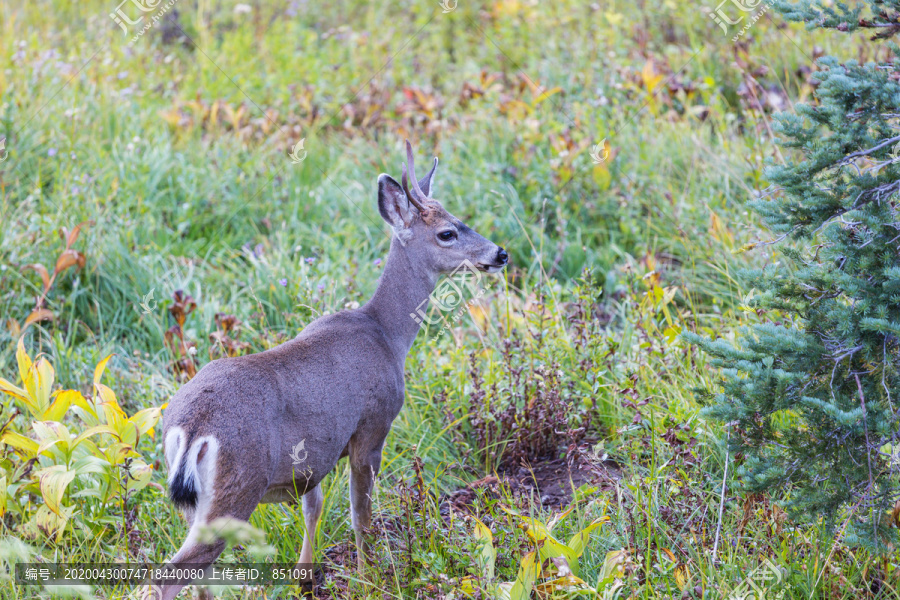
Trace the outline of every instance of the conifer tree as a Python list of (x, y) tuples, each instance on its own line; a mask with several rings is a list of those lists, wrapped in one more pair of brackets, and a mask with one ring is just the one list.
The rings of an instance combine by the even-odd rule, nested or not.
[(900, 30), (900, 1), (867, 0), (850, 6), (802, 0), (799, 4), (776, 2), (775, 7), (789, 20), (806, 22), (808, 28), (828, 28), (845, 35), (868, 36), (884, 62), (861, 64), (821, 58), (815, 77), (819, 82), (810, 104), (796, 106), (796, 113), (776, 115), (776, 130), (787, 164), (769, 166), (765, 174), (773, 186), (751, 204), (774, 234), (775, 260), (747, 277), (761, 322), (741, 329), (735, 343), (685, 336), (714, 357), (714, 363), (722, 368), (721, 388), (706, 413), (728, 424), (730, 450), (739, 460), (738, 476), (745, 491), (776, 493), (795, 516), (814, 523), (822, 519), (835, 531), (845, 531), (845, 541), (885, 549), (897, 544), (900, 521), (900, 437), (897, 432), (900, 403), (900, 87), (897, 60), (900, 50), (891, 40)]

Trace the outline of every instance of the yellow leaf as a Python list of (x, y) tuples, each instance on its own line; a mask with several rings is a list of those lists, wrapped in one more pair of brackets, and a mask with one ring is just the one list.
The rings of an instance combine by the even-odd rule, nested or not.
[(620, 578), (624, 576), (625, 565), (628, 563), (630, 557), (626, 550), (608, 552), (605, 558), (601, 573), (598, 579), (602, 582), (610, 581), (616, 578)]
[(534, 588), (540, 596), (549, 595), (556, 591), (576, 591), (580, 588), (585, 589), (591, 589), (586, 587), (586, 583), (581, 579), (572, 575), (567, 575), (538, 585)]
[(546, 539), (553, 539), (551, 533), (543, 523), (531, 517), (521, 515), (510, 509), (503, 507), (503, 510), (508, 514), (516, 517), (520, 521), (519, 525), (532, 540), (537, 543)]
[(551, 533), (555, 526), (561, 522), (572, 512), (573, 508), (571, 505), (568, 509), (562, 512), (555, 515), (551, 519), (547, 524), (547, 530)]
[(209, 117), (209, 121), (211, 128), (216, 126), (218, 123), (218, 112), (220, 104), (220, 101), (215, 101), (212, 105), (210, 109)]
[(159, 114), (170, 126), (174, 128), (178, 127), (181, 122), (182, 118), (180, 111), (176, 107), (166, 111), (160, 111)]
[(39, 446), (38, 442), (20, 434), (14, 431), (6, 431), (0, 441), (1, 442), (25, 453), (27, 458), (32, 458), (37, 456)]
[(720, 218), (718, 216), (714, 211), (710, 211), (710, 220), (709, 231), (715, 235), (720, 231), (722, 227)]
[(652, 60), (646, 61), (641, 74), (644, 85), (648, 92), (652, 94), (655, 89), (663, 78), (664, 76), (655, 72)]
[(485, 577), (489, 581), (493, 579), (497, 552), (493, 545), (493, 536), (489, 528), (478, 519), (476, 517), (472, 517), (475, 522), (475, 538), (482, 542), (480, 561)]
[(53, 441), (65, 441), (67, 445), (70, 438), (69, 430), (62, 424), (55, 421), (36, 421), (32, 423), (32, 427), (37, 435), (38, 439), (43, 443)]
[(162, 407), (152, 407), (140, 411), (127, 420), (136, 426), (138, 434), (142, 435), (149, 432), (150, 437), (154, 437), (153, 430), (161, 416)]
[(737, 249), (731, 251), (732, 254), (740, 254), (746, 252), (755, 248), (759, 245), (759, 242), (754, 242), (753, 243), (749, 243), (743, 245)]
[(32, 324), (39, 321), (53, 320), (55, 317), (54, 313), (50, 310), (41, 308), (33, 310), (25, 319), (23, 323), (23, 328), (26, 328)]
[(76, 397), (80, 397), (81, 393), (75, 390), (65, 390), (57, 393), (53, 404), (39, 417), (45, 421), (61, 421)]
[(486, 331), (490, 318), (490, 307), (472, 302), (474, 303), (468, 304), (468, 311), (476, 324), (482, 331)]
[(43, 505), (38, 510), (33, 518), (33, 522), (37, 529), (49, 537), (54, 538), (57, 543), (61, 541), (68, 521), (71, 516), (75, 511), (75, 507), (60, 507), (60, 514), (57, 514), (50, 510), (47, 505)]
[(69, 484), (74, 480), (75, 472), (68, 470), (65, 465), (54, 465), (40, 471), (39, 474), (41, 492), (47, 507), (57, 515), (63, 516), (60, 509), (62, 500)]
[(543, 102), (554, 95), (561, 92), (562, 88), (558, 87), (554, 87), (541, 93), (532, 103), (533, 106), (536, 106)]
[(510, 600), (525, 600), (530, 598), (532, 589), (536, 580), (537, 572), (538, 560), (534, 552), (529, 552), (522, 558), (518, 575), (509, 593)]
[(604, 16), (607, 21), (611, 26), (616, 27), (624, 20), (624, 15), (620, 13), (609, 11), (604, 14)]
[(506, 16), (515, 16), (522, 8), (522, 3), (518, 0), (500, 0), (494, 3), (494, 14), (499, 17)]
[(476, 582), (476, 578), (469, 576), (462, 579), (457, 589), (465, 594), (470, 597), (474, 596), (477, 589)]
[(476, 539), (485, 542), (493, 543), (493, 536), (489, 528), (485, 525), (478, 518), (473, 516), (472, 519), (475, 521), (476, 525), (474, 534)]
[(125, 413), (118, 404), (117, 399), (113, 390), (104, 384), (98, 383), (96, 387), (102, 405), (109, 405), (117, 414), (120, 418), (125, 419)]
[(26, 403), (30, 401), (27, 390), (21, 388), (2, 378), (0, 378), (0, 391), (16, 398)]
[(120, 407), (114, 402), (104, 402), (101, 405), (107, 425), (114, 431), (116, 436), (119, 440), (129, 444), (135, 444), (139, 435), (138, 429), (138, 425), (129, 421)]
[(83, 420), (90, 426), (99, 424), (100, 420), (96, 412), (96, 408), (92, 398), (86, 398), (80, 394), (72, 399), (72, 404), (77, 407), (81, 411), (72, 411), (78, 413), (79, 417)]
[(7, 489), (7, 480), (5, 476), (0, 477), (0, 517), (4, 516), (6, 511)]
[(71, 448), (75, 449), (79, 444), (93, 436), (102, 433), (106, 433), (117, 437), (117, 433), (109, 427), (105, 425), (97, 425), (99, 426), (92, 427), (84, 431), (72, 440)]
[[(38, 450), (37, 454), (45, 454), (50, 455), (49, 450), (54, 446), (58, 444), (62, 444), (66, 441), (62, 439), (55, 439), (53, 440), (49, 440), (42, 442)], [(65, 444), (64, 452), (68, 451), (68, 446), (69, 445)]]
[(105, 449), (103, 453), (106, 458), (111, 465), (118, 465), (122, 463), (127, 456), (136, 454), (132, 446), (128, 444), (120, 443), (115, 443)]
[(498, 600), (510, 600), (511, 596), (511, 591), (516, 582), (504, 582), (497, 585), (492, 596)]
[(731, 232), (725, 224), (714, 211), (710, 211), (710, 219), (709, 232), (716, 240), (726, 242), (733, 242), (733, 236)]
[(24, 335), (18, 339), (16, 357), (18, 365), (20, 377), (28, 389), (27, 382), (31, 376), (31, 368), (33, 364), (24, 347)]
[(686, 564), (680, 564), (676, 566), (674, 573), (676, 582), (676, 583), (680, 590), (684, 591), (688, 584), (690, 579), (690, 573), (688, 568)]
[(115, 354), (111, 354), (99, 362), (96, 367), (94, 372), (93, 379), (93, 383), (96, 387), (99, 384), (108, 362)]
[(605, 191), (609, 189), (611, 185), (612, 179), (610, 171), (604, 163), (599, 164), (595, 164), (592, 170), (592, 176), (595, 183), (597, 184), (601, 191)]
[(55, 372), (49, 361), (41, 357), (33, 366), (34, 380), (34, 389), (33, 398), (36, 410), (36, 416), (43, 414), (50, 406), (51, 389), (55, 378)]
[(22, 268), (23, 271), (27, 269), (31, 269), (38, 273), (42, 280), (43, 286), (43, 291), (46, 292), (49, 290), (51, 283), (50, 276), (45, 266), (39, 263), (35, 263), (33, 264), (29, 264)]
[(542, 523), (536, 519), (530, 517), (519, 515), (513, 511), (504, 507), (503, 510), (519, 519), (519, 526), (535, 544), (540, 546), (539, 555), (539, 560), (545, 560), (550, 558), (562, 556), (566, 559), (573, 573), (578, 575), (578, 557), (572, 549), (553, 537), (549, 529)]
[(661, 305), (664, 306), (668, 305), (673, 299), (678, 290), (678, 286), (666, 286), (663, 291), (664, 291), (663, 295), (661, 299)]
[(517, 99), (514, 99), (509, 101), (500, 109), (507, 114), (511, 120), (522, 120), (533, 110), (531, 106)]
[(610, 520), (610, 518), (606, 516), (594, 520), (581, 531), (573, 535), (567, 545), (574, 553), (576, 557), (580, 557), (583, 553), (588, 539), (592, 531)]
[(144, 488), (149, 483), (153, 469), (151, 465), (148, 465), (140, 461), (134, 461), (131, 466), (130, 472), (130, 477), (128, 478), (127, 487), (131, 491), (137, 491)]
[(58, 274), (71, 267), (76, 266), (79, 268), (83, 268), (86, 263), (86, 259), (84, 255), (78, 251), (73, 249), (65, 249), (59, 256), (55, 265), (54, 275)]
[(662, 332), (667, 341), (667, 343), (671, 345), (677, 341), (677, 339), (681, 332), (681, 326), (677, 325), (670, 325)]

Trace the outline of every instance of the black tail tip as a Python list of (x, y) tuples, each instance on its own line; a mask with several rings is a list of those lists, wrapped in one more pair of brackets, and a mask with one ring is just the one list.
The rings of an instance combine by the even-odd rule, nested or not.
[(176, 506), (180, 508), (194, 508), (197, 503), (197, 492), (192, 478), (184, 478), (184, 471), (179, 471), (169, 486), (169, 497)]

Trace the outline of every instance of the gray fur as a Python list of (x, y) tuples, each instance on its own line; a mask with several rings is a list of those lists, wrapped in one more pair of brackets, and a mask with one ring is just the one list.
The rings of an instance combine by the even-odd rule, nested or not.
[[(176, 393), (163, 415), (164, 440), (172, 430), (186, 447), (179, 455), (178, 449), (165, 448), (171, 482), (175, 472), (214, 473), (214, 482), (199, 482), (197, 504), (185, 511), (192, 524), (192, 532), (170, 564), (212, 563), (222, 550), (222, 544), (203, 546), (194, 540), (193, 527), (225, 516), (246, 521), (260, 502), (295, 501), (303, 495), (306, 527), (301, 560), (313, 561), (312, 541), (321, 508), (320, 482), (345, 455), (350, 461), (352, 519), (358, 550), (359, 569), (363, 568), (367, 550), (362, 535), (371, 518), (371, 491), (380, 466), (384, 441), (404, 401), (404, 362), (418, 332), (419, 322), (410, 316), (433, 291), (440, 275), (451, 272), (466, 259), (483, 271), (496, 272), (506, 264), (506, 253), (447, 213), (430, 195), (437, 159), (431, 171), (415, 185), (415, 203), (394, 179), (382, 173), (378, 180), (379, 210), (394, 232), (385, 269), (373, 298), (361, 308), (324, 316), (309, 324), (296, 338), (262, 353), (212, 361)], [(213, 436), (219, 447), (187, 452), (201, 436)], [(186, 583), (162, 586), (162, 600), (171, 600)], [(447, 229), (456, 232), (456, 238), (449, 243), (436, 236)], [(174, 456), (182, 457), (176, 466), (168, 462)], [(192, 455), (197, 456), (196, 465), (185, 463)], [(302, 440), (304, 452), (293, 452)], [(214, 468), (203, 462), (215, 459)], [(412, 176), (411, 150), (407, 141)], [(177, 435), (179, 427), (186, 435)]]

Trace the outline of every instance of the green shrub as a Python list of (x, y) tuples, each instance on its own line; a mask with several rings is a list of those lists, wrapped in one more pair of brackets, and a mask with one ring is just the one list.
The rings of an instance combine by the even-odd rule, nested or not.
[(60, 541), (71, 521), (83, 529), (99, 531), (114, 518), (106, 513), (111, 506), (121, 503), (124, 511), (128, 496), (149, 485), (153, 467), (145, 462), (136, 448), (139, 439), (146, 434), (152, 436), (163, 406), (144, 409), (129, 417), (119, 405), (114, 391), (100, 382), (110, 355), (96, 366), (93, 378), (94, 397), (86, 397), (76, 390), (52, 390), (56, 373), (49, 361), (41, 356), (32, 362), (20, 338), (16, 355), (22, 387), (0, 377), (0, 392), (5, 393), (4, 413), (9, 415), (0, 439), (0, 517), (8, 512), (15, 514), (18, 527), (27, 538), (48, 537)]
[[(835, 530), (846, 533), (845, 540), (884, 549), (891, 539), (896, 543), (900, 494), (898, 483), (898, 403), (900, 399), (900, 208), (897, 197), (900, 175), (896, 149), (900, 149), (900, 75), (894, 55), (888, 62), (861, 64), (826, 58), (819, 61), (818, 84), (811, 103), (797, 106), (797, 114), (779, 114), (775, 120), (782, 147), (797, 149), (802, 157), (767, 169), (766, 176), (775, 185), (752, 204), (779, 238), (797, 242), (781, 249), (781, 259), (751, 275), (759, 323), (745, 327), (735, 343), (687, 336), (715, 357), (722, 370), (722, 390), (707, 413), (731, 425), (730, 450), (744, 460), (737, 471), (746, 490), (754, 492), (788, 489), (787, 505), (796, 515), (815, 523), (821, 518)], [(860, 16), (865, 6), (822, 8), (806, 0), (797, 5), (777, 4), (788, 19), (845, 32), (870, 26), (880, 39), (898, 32), (898, 3), (869, 1), (870, 17)]]

